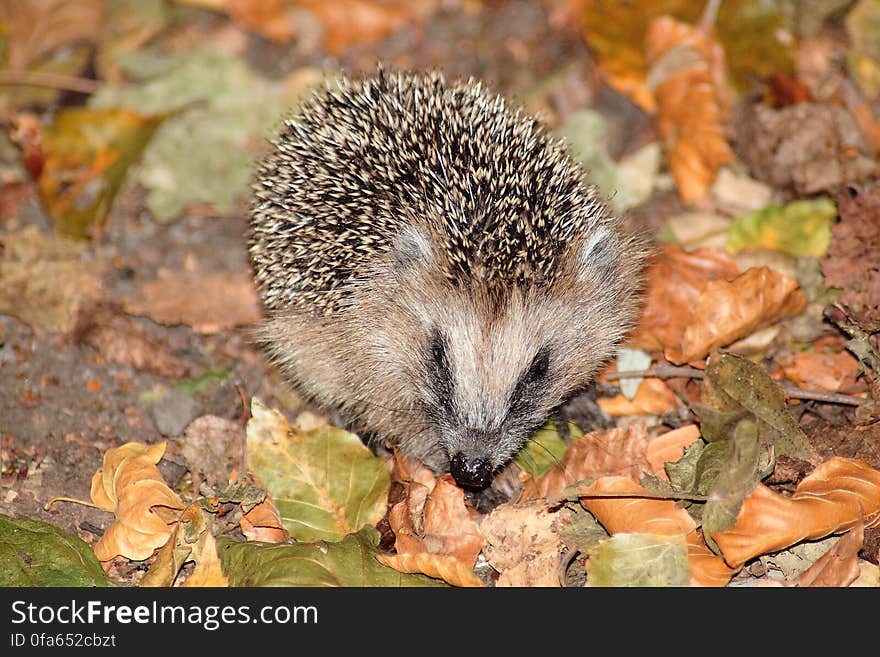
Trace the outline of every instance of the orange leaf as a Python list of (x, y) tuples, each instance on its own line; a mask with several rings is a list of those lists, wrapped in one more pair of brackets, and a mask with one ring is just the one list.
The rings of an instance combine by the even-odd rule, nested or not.
[(450, 474), (438, 478), (433, 490), (411, 481), (404, 499), (393, 506), (387, 517), (396, 536), (395, 548), (401, 553), (427, 552), (432, 554), (453, 556), (472, 567), (483, 546), (483, 540), (476, 523), (471, 517), (465, 505), (463, 491), (454, 484)]
[(659, 378), (645, 378), (640, 384), (635, 397), (631, 400), (620, 394), (612, 398), (597, 398), (597, 404), (607, 413), (612, 416), (640, 415), (645, 414), (660, 414), (672, 411), (679, 406), (678, 399), (666, 383)]
[(687, 425), (677, 429), (658, 435), (647, 444), (646, 458), (650, 465), (653, 474), (663, 479), (668, 479), (664, 465), (668, 462), (676, 462), (681, 459), (688, 447), (700, 438), (700, 429), (695, 425)]
[(880, 523), (880, 472), (861, 461), (839, 457), (833, 457), (815, 468), (813, 472), (801, 481), (793, 495), (788, 497), (776, 493), (760, 483), (744, 501), (734, 526), (726, 530), (712, 534), (727, 563), (737, 567), (756, 556), (780, 550), (803, 540), (812, 540), (851, 529), (864, 520), (865, 526), (870, 527)]
[(562, 489), (583, 479), (614, 475), (623, 475), (636, 482), (646, 473), (665, 477), (664, 469), (654, 470), (658, 456), (649, 446), (654, 439), (647, 433), (646, 424), (640, 420), (625, 429), (614, 428), (602, 433), (587, 433), (571, 445), (561, 461), (537, 481), (529, 481), (521, 493), (519, 502), (543, 498), (559, 493)]
[(648, 79), (657, 103), (657, 124), (666, 149), (669, 165), (676, 180), (681, 198), (688, 203), (697, 204), (703, 202), (721, 164), (732, 161), (733, 155), (726, 138), (732, 94), (724, 79), (724, 54), (721, 46), (713, 35), (667, 16), (650, 21), (646, 34), (646, 55), (650, 68)]
[(454, 586), (465, 587), (480, 587), (484, 585), (468, 565), (455, 557), (447, 555), (438, 555), (422, 552), (414, 554), (376, 555), (379, 562), (400, 572), (409, 573), (421, 573), (431, 577), (441, 579)]
[(718, 280), (707, 283), (691, 313), (680, 346), (672, 345), (666, 347), (665, 357), (673, 363), (682, 363), (704, 358), (713, 349), (727, 345), (749, 335), (757, 329), (801, 312), (807, 304), (806, 294), (799, 287), (797, 280), (784, 273), (764, 267), (753, 267), (730, 281)]
[[(149, 445), (133, 442), (108, 450), (105, 454), (102, 467), (93, 476), (91, 487), (91, 498), (98, 507), (115, 513), (116, 519), (95, 546), (94, 551), (99, 560), (106, 561), (120, 555), (135, 560), (142, 560), (150, 557), (155, 549), (165, 544), (170, 536), (172, 524), (184, 505), (180, 499), (167, 485), (155, 465), (160, 461), (165, 451), (166, 441), (153, 445)], [(170, 514), (160, 512), (161, 506), (175, 511)], [(170, 522), (162, 515), (170, 515)]]
[(801, 387), (826, 390), (831, 392), (852, 393), (864, 391), (865, 386), (855, 379), (858, 373), (858, 360), (836, 339), (820, 339), (812, 344), (811, 351), (786, 354), (778, 359), (783, 375)]
[[(602, 477), (589, 486), (580, 487), (577, 491), (583, 506), (590, 511), (610, 534), (625, 533), (650, 533), (670, 536), (684, 535), (687, 545), (692, 584), (702, 586), (724, 586), (736, 570), (727, 565), (722, 558), (711, 552), (698, 533), (695, 523), (686, 510), (679, 508), (674, 500), (650, 499), (650, 493), (628, 477)], [(590, 497), (598, 493), (617, 493), (621, 497)]]
[(247, 540), (271, 543), (281, 543), (287, 541), (288, 535), (284, 528), (280, 515), (275, 505), (268, 497), (243, 515), (239, 522), (242, 532)]
[(689, 252), (676, 245), (663, 245), (658, 251), (646, 273), (646, 299), (637, 330), (630, 338), (628, 344), (651, 351), (661, 350), (665, 347), (679, 345), (688, 324), (691, 310), (708, 282), (712, 280), (733, 278), (739, 273), (736, 264), (720, 251), (710, 248), (702, 248)]
[(858, 523), (853, 529), (845, 533), (830, 550), (823, 555), (796, 579), (794, 584), (803, 587), (807, 586), (811, 587), (848, 586), (858, 578), (861, 572), (858, 554), (864, 542), (864, 527), (863, 523)]

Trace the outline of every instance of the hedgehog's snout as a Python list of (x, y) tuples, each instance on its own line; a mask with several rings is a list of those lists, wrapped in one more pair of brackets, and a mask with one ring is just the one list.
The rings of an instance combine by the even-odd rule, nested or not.
[(494, 468), (489, 458), (477, 454), (460, 451), (451, 456), (450, 471), (458, 485), (465, 488), (482, 489), (489, 485), (493, 476)]

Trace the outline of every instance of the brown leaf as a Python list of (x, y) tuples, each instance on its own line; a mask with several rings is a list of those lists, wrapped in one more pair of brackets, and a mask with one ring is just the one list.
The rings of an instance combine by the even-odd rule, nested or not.
[(427, 552), (433, 554), (453, 556), (472, 567), (483, 546), (483, 537), (464, 503), (464, 492), (454, 484), (450, 474), (438, 478), (433, 490), (414, 482), (410, 484), (403, 500), (394, 505), (387, 516), (396, 537), (395, 547), (399, 553), (410, 553)]
[(799, 313), (807, 306), (806, 294), (799, 287), (797, 280), (784, 273), (764, 267), (752, 267), (731, 281), (718, 280), (708, 282), (698, 299), (690, 315), (680, 346), (668, 345), (664, 353), (667, 359), (674, 363), (682, 363), (704, 358), (712, 350), (732, 343), (751, 334), (758, 329)]
[(559, 566), (563, 543), (556, 526), (557, 515), (549, 511), (542, 501), (521, 504), (504, 504), (497, 507), (481, 520), (480, 529), (486, 541), (484, 555), (491, 565), (501, 573), (496, 586), (521, 586), (560, 587)]
[(733, 154), (728, 144), (726, 134), (733, 94), (724, 78), (724, 51), (714, 35), (665, 15), (651, 21), (646, 32), (646, 55), (650, 67), (648, 79), (657, 103), (657, 125), (665, 146), (670, 168), (676, 180), (681, 199), (687, 203), (698, 204), (704, 201), (721, 165), (732, 161)]
[(0, 0), (0, 22), (4, 27), (4, 36), (8, 38), (6, 44), (8, 69), (27, 69), (57, 50), (69, 45), (82, 42), (93, 43), (99, 35), (103, 23), (104, 4), (103, 0)]
[(865, 391), (866, 386), (856, 379), (858, 372), (858, 361), (843, 345), (839, 339), (820, 338), (813, 343), (809, 351), (783, 354), (777, 360), (782, 374), (800, 387), (852, 394)]
[(187, 324), (199, 333), (212, 334), (229, 328), (256, 323), (260, 317), (258, 298), (250, 275), (245, 271), (235, 272), (185, 272), (169, 273), (152, 282), (146, 284), (124, 301), (126, 311), (132, 314), (147, 316), (157, 322), (170, 325)]
[(689, 320), (690, 312), (708, 282), (712, 280), (734, 278), (738, 272), (736, 264), (720, 251), (710, 248), (702, 248), (689, 252), (676, 245), (663, 245), (657, 252), (646, 273), (646, 300), (637, 329), (628, 341), (630, 345), (652, 351), (661, 350), (668, 346), (680, 344)]
[(436, 11), (438, 7), (434, 0), (337, 0), (333, 2), (322, 0), (297, 0), (296, 4), (314, 14), (324, 27), (324, 45), (331, 53), (338, 53), (349, 47), (374, 42), (391, 34), (412, 23), (424, 20)]
[[(611, 534), (628, 532), (639, 533), (650, 533), (671, 536), (684, 535), (687, 545), (692, 584), (702, 586), (724, 586), (735, 571), (706, 546), (698, 532), (694, 521), (685, 509), (678, 507), (675, 500), (651, 499), (648, 491), (628, 477), (602, 477), (589, 486), (580, 487), (577, 492), (581, 499), (581, 503), (602, 525)], [(596, 494), (616, 494), (620, 497), (601, 497)]]
[(289, 536), (283, 526), (283, 522), (275, 504), (267, 497), (264, 501), (254, 507), (242, 516), (239, 524), (243, 534), (248, 541), (255, 541), (271, 543), (281, 543), (286, 541)]
[(163, 346), (149, 337), (133, 318), (125, 314), (114, 304), (104, 301), (100, 301), (78, 309), (70, 337), (75, 343), (88, 342), (109, 362), (130, 366), (136, 369), (148, 371), (169, 378), (177, 379), (185, 375), (190, 367), (187, 362), (175, 357)]
[(651, 466), (646, 457), (647, 446), (650, 440), (645, 423), (640, 421), (625, 429), (614, 428), (602, 433), (593, 432), (583, 436), (569, 447), (561, 461), (536, 482), (532, 480), (527, 483), (519, 498), (519, 502), (544, 498), (557, 493), (567, 486), (584, 479), (610, 475), (621, 475), (636, 481), (640, 479), (643, 473), (651, 471)]
[(743, 503), (733, 527), (711, 535), (723, 553), (726, 563), (737, 567), (756, 556), (780, 550), (803, 540), (810, 540), (849, 530), (864, 521), (866, 528), (880, 523), (880, 472), (861, 461), (839, 457), (833, 457), (815, 468), (813, 472), (799, 483), (794, 494), (788, 497), (776, 493), (759, 483)]
[(648, 444), (646, 451), (646, 459), (650, 465), (652, 474), (663, 479), (669, 479), (664, 467), (667, 462), (676, 462), (682, 458), (686, 449), (701, 437), (699, 426), (692, 424), (655, 436)]
[(203, 540), (194, 571), (186, 579), (182, 586), (187, 587), (229, 587), (229, 582), (222, 569), (222, 565), (217, 552), (216, 542), (211, 532), (206, 532)]
[(448, 555), (439, 555), (420, 552), (421, 553), (389, 555), (379, 554), (375, 557), (381, 563), (400, 572), (409, 573), (421, 573), (431, 577), (441, 579), (453, 586), (466, 587), (480, 587), (484, 585), (468, 565), (455, 557)]
[(836, 587), (849, 586), (860, 576), (860, 568), (858, 554), (864, 542), (864, 527), (863, 523), (858, 523), (854, 528), (844, 534), (833, 547), (815, 562), (795, 580), (794, 584), (801, 587)]
[(62, 333), (68, 333), (74, 325), (78, 308), (100, 297), (99, 276), (104, 262), (85, 257), (82, 245), (67, 239), (44, 234), (33, 225), (0, 236), (0, 313), (13, 315), (35, 328)]
[[(99, 560), (107, 561), (119, 555), (134, 560), (148, 559), (157, 548), (165, 544), (170, 537), (173, 525), (184, 506), (179, 497), (168, 487), (156, 466), (163, 456), (166, 445), (164, 441), (153, 445), (131, 442), (106, 451), (102, 467), (98, 469), (92, 479), (91, 498), (97, 506), (116, 515), (116, 520), (107, 530), (95, 546), (94, 551)], [(169, 513), (160, 512), (162, 507), (173, 511)]]
[(612, 416), (618, 416), (652, 414), (660, 414), (672, 411), (679, 407), (679, 402), (676, 396), (665, 382), (657, 378), (645, 378), (640, 384), (635, 397), (631, 400), (620, 394), (612, 398), (597, 398), (597, 403), (605, 412)]

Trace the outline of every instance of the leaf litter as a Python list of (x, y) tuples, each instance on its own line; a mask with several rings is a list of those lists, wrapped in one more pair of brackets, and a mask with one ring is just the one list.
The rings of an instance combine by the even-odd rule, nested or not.
[[(230, 368), (237, 403), (190, 416), (171, 443), (128, 440), (126, 429), (94, 426), (103, 462), (92, 478), (92, 501), (106, 513), (106, 527), (91, 548), (59, 528), (5, 515), (27, 491), (13, 483), (0, 506), (0, 522), (16, 525), (23, 545), (0, 545), (11, 585), (105, 584), (125, 562), (149, 564), (140, 586), (368, 585), (619, 586), (739, 585), (840, 586), (877, 582), (880, 511), (877, 384), (876, 173), (877, 123), (869, 107), (880, 90), (866, 2), (846, 14), (851, 70), (827, 77), (836, 42), (815, 50), (829, 16), (815, 6), (784, 14), (762, 2), (696, 4), (654, 0), (635, 10), (626, 3), (560, 0), (547, 3), (556, 16), (576, 17), (574, 35), (597, 55), (596, 75), (633, 100), (649, 119), (650, 129), (625, 146), (612, 140), (607, 116), (589, 107), (553, 106), (560, 135), (604, 146), (582, 156), (605, 169), (606, 194), (622, 189), (617, 208), (645, 208), (666, 192), (676, 195), (678, 215), (660, 212), (657, 252), (648, 274), (643, 316), (626, 347), (642, 350), (648, 364), (635, 393), (620, 393), (603, 375), (593, 400), (606, 426), (546, 424), (497, 480), (502, 499), (484, 507), (452, 481), (398, 455), (374, 454), (357, 437), (305, 412), (299, 402)], [(17, 203), (0, 236), (0, 305), (9, 346), (0, 345), (0, 362), (25, 374), (30, 358), (14, 331), (35, 330), (58, 337), (64, 349), (88, 349), (97, 367), (116, 367), (126, 376), (193, 377), (192, 398), (211, 384), (165, 337), (178, 330), (209, 354), (259, 360), (236, 345), (241, 328), (255, 324), (260, 313), (247, 269), (155, 268), (150, 282), (126, 280), (118, 248), (163, 225), (170, 235), (195, 214), (207, 213), (221, 223), (242, 210), (253, 160), (271, 126), (323, 74), (276, 59), (271, 76), (258, 68), (259, 52), (245, 61), (243, 32), (357, 61), (356, 48), (443, 18), (432, 3), (345, 2), (334, 8), (298, 0), (218, 2), (213, 6), (235, 22), (202, 40), (227, 45), (214, 53), (185, 42), (205, 27), (173, 28), (151, 2), (134, 12), (118, 2), (91, 24), (43, 21), (41, 43), (16, 30), (1, 55), (18, 78), (43, 83), (60, 50), (72, 48), (67, 75), (84, 75), (83, 57), (93, 53), (98, 77), (60, 80), (89, 94), (88, 108), (50, 107), (61, 96), (49, 85), (39, 94), (11, 94), (21, 168), (37, 181), (30, 200)], [(19, 432), (3, 424), (4, 486), (18, 476), (40, 478), (21, 457)], [(17, 409), (40, 409), (49, 378), (8, 398)], [(48, 553), (39, 570), (20, 559), (43, 541)], [(801, 563), (780, 578), (767, 575), (795, 551)], [(33, 10), (62, 15), (71, 2), (45, 0)], [(483, 6), (458, 10), (461, 22), (499, 10)], [(87, 390), (100, 397), (109, 383), (92, 375)], [(76, 135), (91, 128), (105, 136), (95, 143)], [(763, 95), (743, 93), (756, 79), (766, 86)], [(126, 423), (133, 430), (142, 420), (127, 408)], [(514, 40), (508, 62), (519, 68)], [(68, 445), (84, 440), (70, 431)]]

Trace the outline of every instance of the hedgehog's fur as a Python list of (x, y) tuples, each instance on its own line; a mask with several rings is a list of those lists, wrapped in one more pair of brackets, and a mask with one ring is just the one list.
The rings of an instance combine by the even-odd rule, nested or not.
[(637, 311), (643, 250), (640, 240), (625, 236), (565, 149), (536, 121), (473, 81), (449, 83), (440, 75), (381, 72), (362, 79), (342, 78), (335, 89), (316, 92), (284, 126), (257, 173), (249, 239), (250, 257), (267, 316), (260, 333), (270, 355), (295, 387), (320, 405), (338, 412), (355, 429), (391, 443), (443, 471), (454, 454), (488, 462), (492, 471), (506, 463), (550, 413), (589, 382), (629, 328)]

